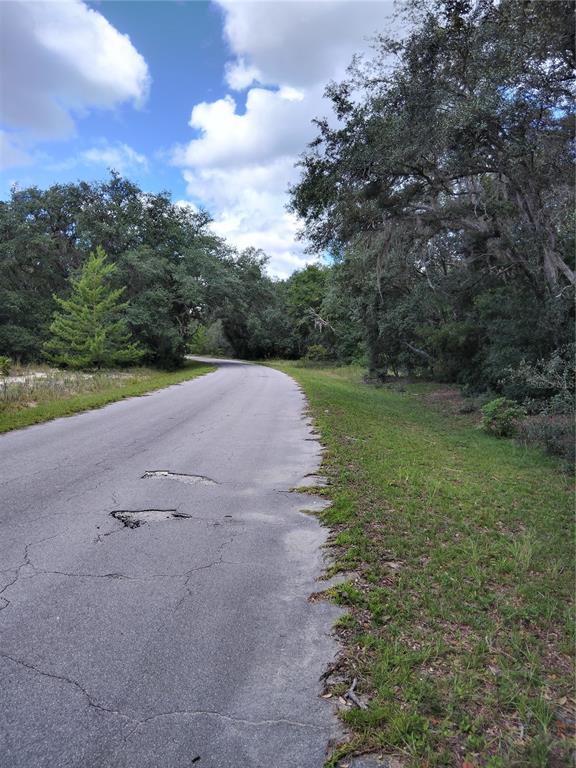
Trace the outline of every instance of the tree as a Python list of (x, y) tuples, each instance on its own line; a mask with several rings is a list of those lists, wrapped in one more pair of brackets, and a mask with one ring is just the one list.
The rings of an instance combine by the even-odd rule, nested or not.
[(322, 325), (321, 308), (326, 292), (328, 268), (317, 264), (309, 264), (304, 268), (293, 273), (286, 281), (287, 297), (286, 301), (288, 314), (294, 326), (298, 344), (298, 353), (301, 355), (305, 354), (309, 346), (315, 344), (329, 347), (332, 335), (328, 326)]
[(570, 92), (573, 68), (573, 2), (544, 3), (519, 0), (411, 0), (405, 4), (412, 14), (410, 30), (401, 42), (378, 37), (373, 60), (354, 63), (347, 80), (327, 88), (338, 121), (318, 120), (319, 135), (302, 159), (302, 179), (292, 190), (292, 210), (305, 221), (305, 233), (317, 252), (329, 251), (344, 262), (353, 278), (342, 290), (355, 294), (371, 367), (384, 374), (389, 368), (426, 368), (445, 377), (484, 387), (496, 387), (503, 368), (546, 357), (573, 338), (572, 290), (575, 283), (573, 231), (573, 100)]
[(22, 360), (34, 360), (40, 357), (53, 315), (58, 306), (53, 297), (67, 292), (70, 277), (76, 273), (97, 245), (101, 245), (117, 269), (111, 277), (112, 287), (127, 286), (122, 299), (129, 302), (125, 316), (129, 328), (144, 353), (146, 362), (168, 368), (182, 364), (189, 335), (198, 322), (210, 322), (212, 314), (232, 289), (229, 277), (232, 249), (210, 232), (208, 213), (173, 204), (168, 193), (150, 194), (113, 172), (110, 179), (103, 182), (54, 185), (45, 190), (13, 188), (10, 201), (0, 203), (0, 352)]
[(71, 275), (75, 275), (98, 244), (103, 247), (115, 269), (109, 278), (112, 288), (126, 287), (122, 300), (129, 302), (125, 314), (127, 326), (144, 354), (143, 361), (168, 369), (181, 366), (188, 346), (199, 326), (220, 328), (226, 337), (224, 347), (236, 355), (254, 357), (296, 354), (292, 325), (286, 312), (283, 285), (274, 282), (265, 274), (266, 258), (251, 248), (240, 254), (209, 230), (210, 218), (208, 213), (172, 203), (168, 193), (149, 194), (114, 172), (106, 182), (54, 185), (46, 190), (13, 188), (10, 201), (0, 203), (0, 352), (24, 360), (37, 360), (50, 334), (49, 327), (58, 305), (53, 297), (66, 295)]
[(71, 368), (104, 367), (133, 364), (142, 358), (143, 352), (131, 340), (131, 335), (126, 325), (125, 312), (127, 304), (119, 302), (125, 288), (114, 289), (108, 281), (117, 268), (107, 261), (106, 253), (98, 246), (84, 264), (78, 276), (71, 279), (71, 298), (53, 297), (61, 310), (55, 314), (50, 330), (52, 337), (45, 345), (45, 352), (51, 361)]

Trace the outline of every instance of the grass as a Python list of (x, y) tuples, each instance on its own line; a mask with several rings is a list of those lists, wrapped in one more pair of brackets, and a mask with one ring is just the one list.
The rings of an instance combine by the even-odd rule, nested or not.
[(473, 416), (442, 413), (425, 400), (431, 385), (409, 384), (401, 390), (363, 385), (359, 368), (310, 369), (282, 363), (275, 366), (293, 376), (304, 389), (326, 450), (323, 469), (331, 484), (321, 491), (334, 502), (321, 516), (332, 529), (331, 540), (335, 561), (327, 575), (340, 571), (349, 574), (347, 582), (329, 591), (333, 599), (350, 609), (336, 627), (344, 645), (337, 672), (341, 680), (329, 686), (334, 695), (344, 692), (354, 676), (358, 679), (357, 693), (368, 703), (367, 709), (350, 708), (342, 715), (351, 729), (351, 738), (336, 749), (326, 765), (346, 764), (344, 757), (370, 750), (398, 757), (400, 765), (413, 767), (506, 768), (519, 767), (550, 768), (569, 765), (574, 706), (572, 599), (574, 579), (573, 486), (558, 461), (536, 450), (485, 435), (476, 429)]
[[(142, 395), (154, 390), (191, 379), (214, 370), (211, 366), (189, 361), (183, 368), (171, 372), (147, 368), (139, 368), (117, 371), (104, 371), (88, 374), (66, 372), (34, 366), (34, 372), (46, 373), (46, 377), (33, 379), (27, 378), (26, 382), (16, 383), (0, 379), (0, 433), (99, 407), (124, 398)], [(23, 368), (15, 373), (27, 376), (33, 371)]]

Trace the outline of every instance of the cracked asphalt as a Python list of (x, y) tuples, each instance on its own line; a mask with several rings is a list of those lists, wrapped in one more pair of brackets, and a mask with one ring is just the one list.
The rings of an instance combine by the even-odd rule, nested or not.
[[(220, 360), (217, 371), (198, 379), (100, 409), (0, 436), (0, 765), (4, 768), (309, 768), (322, 766), (328, 742), (340, 733), (330, 704), (320, 698), (319, 676), (338, 650), (329, 631), (339, 610), (325, 602), (307, 602), (309, 594), (318, 590), (326, 531), (304, 509), (317, 509), (321, 500), (288, 490), (311, 482), (306, 476), (318, 468), (321, 450), (305, 420), (305, 399), (292, 379), (270, 368)], [(112, 516), (112, 512), (143, 512), (135, 528)]]

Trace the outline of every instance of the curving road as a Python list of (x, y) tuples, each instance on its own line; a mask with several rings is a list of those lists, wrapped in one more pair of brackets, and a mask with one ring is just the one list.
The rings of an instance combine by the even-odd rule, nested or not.
[(329, 704), (320, 698), (318, 678), (336, 650), (329, 630), (338, 611), (327, 603), (307, 603), (321, 569), (321, 548), (326, 535), (314, 518), (299, 511), (320, 502), (288, 491), (318, 467), (320, 451), (303, 416), (304, 398), (293, 381), (277, 371), (255, 365), (218, 361), (218, 370), (199, 379), (93, 411), (0, 436), (0, 766), (12, 768), (321, 768), (328, 740), (339, 732)]

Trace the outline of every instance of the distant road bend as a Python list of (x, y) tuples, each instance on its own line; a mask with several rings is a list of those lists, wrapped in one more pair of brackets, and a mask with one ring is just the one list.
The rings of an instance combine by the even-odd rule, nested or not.
[(321, 768), (328, 740), (338, 731), (329, 705), (320, 698), (318, 678), (336, 649), (329, 632), (337, 610), (327, 603), (307, 603), (321, 569), (321, 547), (326, 535), (314, 518), (299, 511), (319, 502), (288, 491), (318, 467), (320, 450), (303, 418), (304, 399), (296, 384), (281, 372), (255, 365), (218, 360), (218, 370), (199, 379), (85, 413), (0, 436), (0, 766), (12, 768)]

